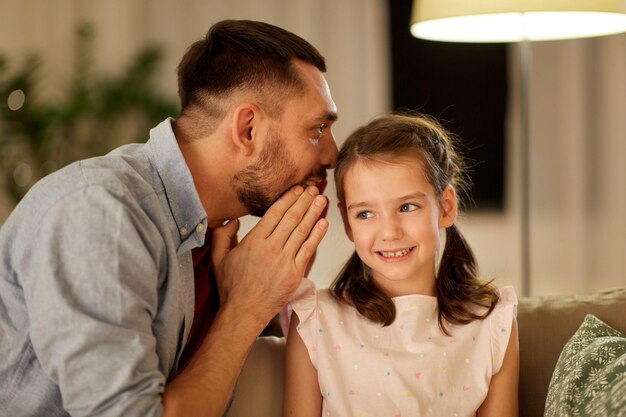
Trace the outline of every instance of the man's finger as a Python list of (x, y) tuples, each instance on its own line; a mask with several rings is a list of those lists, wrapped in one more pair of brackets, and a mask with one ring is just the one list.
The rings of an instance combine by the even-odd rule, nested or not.
[(260, 233), (263, 238), (265, 238), (272, 234), (276, 227), (281, 221), (286, 212), (296, 203), (304, 192), (304, 188), (299, 185), (292, 188), (283, 194), (268, 210), (258, 223), (251, 231), (252, 232)]
[[(287, 211), (270, 236), (276, 243), (282, 247), (286, 245), (291, 236), (295, 233), (303, 235), (297, 246), (303, 242), (315, 222), (320, 216), (322, 210), (312, 206), (317, 199), (321, 199), (325, 202), (325, 197), (319, 197), (319, 191), (316, 187), (312, 186), (307, 188), (303, 194), (299, 198)], [(303, 220), (312, 208), (316, 214), (307, 222), (303, 223)]]
[(319, 219), (311, 231), (307, 239), (300, 247), (295, 258), (295, 265), (300, 270), (305, 271), (315, 253), (317, 248), (328, 230), (328, 221), (325, 219)]
[(307, 209), (297, 226), (293, 227), (289, 236), (283, 247), (295, 254), (303, 243), (308, 237), (316, 223), (317, 223), (328, 204), (328, 199), (324, 196), (316, 196), (312, 204)]
[(237, 234), (239, 227), (239, 223), (238, 219), (228, 221), (228, 224), (219, 227), (213, 230), (212, 239), (212, 252), (211, 256), (213, 265), (219, 265), (228, 252), (233, 248), (237, 241)]

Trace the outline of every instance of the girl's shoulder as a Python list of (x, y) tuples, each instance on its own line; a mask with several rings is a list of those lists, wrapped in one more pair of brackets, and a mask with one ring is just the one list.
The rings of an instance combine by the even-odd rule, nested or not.
[(495, 289), (498, 295), (498, 299), (497, 303), (489, 315), (488, 313), (489, 307), (482, 305), (473, 305), (469, 308), (472, 312), (480, 316), (486, 316), (485, 319), (488, 319), (498, 313), (497, 315), (508, 314), (503, 311), (512, 311), (515, 315), (517, 310), (518, 298), (515, 290), (513, 286), (504, 286)]
[(333, 309), (342, 308), (344, 303), (339, 302), (333, 295), (330, 289), (326, 288), (318, 289), (312, 280), (304, 278), (295, 292), (289, 304), (292, 308), (298, 314), (300, 321), (315, 314), (317, 310)]
[[(315, 283), (308, 279), (303, 279), (292, 300), (289, 304), (293, 312), (295, 312), (300, 323), (301, 334), (321, 326), (334, 326), (334, 323), (345, 321), (362, 324), (369, 321), (362, 317), (354, 307), (346, 302), (341, 301), (337, 299), (329, 288), (325, 288), (317, 289)], [(314, 333), (318, 330), (313, 330)]]
[(509, 305), (517, 306), (518, 302), (518, 298), (515, 290), (513, 286), (509, 285), (510, 286), (503, 286), (498, 289), (499, 296), (500, 298), (497, 307), (501, 307)]
[(289, 304), (291, 308), (297, 315), (301, 324), (312, 319), (315, 313), (317, 304), (317, 290), (314, 282), (304, 277), (296, 291), (295, 291)]
[(507, 347), (510, 340), (512, 330), (517, 313), (518, 298), (513, 286), (506, 286), (499, 289), (500, 300), (488, 318), (489, 326), (488, 326), (491, 343), (491, 347), (493, 366), (492, 370), (493, 374), (497, 373), (500, 369), (502, 365)]

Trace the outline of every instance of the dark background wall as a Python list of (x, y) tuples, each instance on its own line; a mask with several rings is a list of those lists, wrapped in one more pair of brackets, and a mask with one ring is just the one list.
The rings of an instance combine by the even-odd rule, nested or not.
[(392, 49), (392, 80), (393, 108), (397, 111), (416, 111), (434, 116), (461, 139), (462, 151), (471, 164), (470, 176), (473, 184), (470, 191), (473, 202), (467, 202), (465, 209), (502, 209), (504, 205), (505, 143), (505, 119), (507, 103), (507, 44), (486, 44), (454, 43), (427, 41), (414, 38), (409, 32), (412, 0), (389, 0), (390, 22)]

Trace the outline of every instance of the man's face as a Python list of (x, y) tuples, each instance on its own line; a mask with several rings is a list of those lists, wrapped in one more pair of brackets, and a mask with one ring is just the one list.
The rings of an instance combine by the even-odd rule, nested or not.
[(334, 168), (338, 150), (331, 130), (332, 124), (336, 118), (336, 107), (331, 97), (327, 83), (319, 70), (310, 64), (298, 62), (295, 65), (306, 87), (303, 95), (295, 97), (285, 103), (282, 115), (268, 129), (267, 138), (256, 162), (241, 170), (235, 177), (236, 189), (239, 199), (251, 215), (262, 216), (272, 204), (286, 191), (294, 185), (316, 185), (322, 193), (326, 185), (326, 169)]

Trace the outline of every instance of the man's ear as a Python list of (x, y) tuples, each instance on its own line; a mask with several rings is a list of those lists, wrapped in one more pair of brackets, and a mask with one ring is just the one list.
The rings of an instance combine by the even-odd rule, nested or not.
[(340, 201), (337, 205), (337, 206), (341, 214), (345, 232), (348, 237), (350, 241), (354, 242), (353, 237), (352, 231), (348, 221), (347, 214), (346, 210), (344, 206)]
[(456, 220), (458, 213), (458, 203), (455, 189), (451, 185), (447, 185), (444, 190), (441, 196), (440, 210), (439, 217), (439, 228), (447, 228), (453, 225)]
[(257, 141), (255, 141), (256, 129), (261, 118), (261, 113), (259, 107), (253, 103), (242, 103), (234, 109), (232, 117), (232, 130), (231, 135), (233, 144), (247, 156), (252, 154)]

